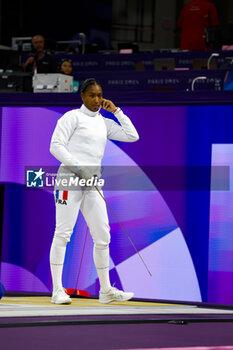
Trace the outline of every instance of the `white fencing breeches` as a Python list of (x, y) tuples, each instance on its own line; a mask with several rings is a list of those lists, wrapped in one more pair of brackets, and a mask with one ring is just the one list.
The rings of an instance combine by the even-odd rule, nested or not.
[(100, 195), (96, 189), (88, 191), (55, 191), (56, 209), (56, 223), (55, 236), (62, 238), (68, 242), (69, 242), (73, 231), (74, 226), (76, 222), (79, 210), (80, 209), (86, 221), (93, 239), (95, 245), (99, 246), (108, 245), (110, 242), (109, 224), (105, 201), (102, 199)]
[(109, 255), (110, 231), (106, 206), (105, 202), (96, 189), (88, 191), (71, 191), (55, 190), (56, 211), (56, 228), (50, 254), (50, 261), (53, 283), (53, 289), (60, 288), (62, 285), (62, 273), (66, 247), (67, 242), (69, 242), (76, 222), (79, 210), (81, 210), (89, 228), (94, 242), (94, 248), (93, 253), (95, 265), (97, 270), (100, 282), (101, 290), (105, 291), (110, 288), (109, 273)]

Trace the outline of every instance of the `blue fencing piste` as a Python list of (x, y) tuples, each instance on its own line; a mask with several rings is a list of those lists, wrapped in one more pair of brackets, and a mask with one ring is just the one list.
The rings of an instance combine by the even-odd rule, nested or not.
[(2, 283), (0, 281), (0, 299), (1, 299), (5, 292), (5, 289)]

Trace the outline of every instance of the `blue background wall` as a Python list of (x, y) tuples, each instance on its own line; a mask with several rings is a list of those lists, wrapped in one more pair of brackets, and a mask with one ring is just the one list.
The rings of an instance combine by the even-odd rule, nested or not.
[[(126, 165), (139, 167), (143, 181), (150, 181), (153, 188), (149, 191), (107, 191), (106, 197), (148, 264), (153, 276), (149, 276), (113, 217), (109, 214), (112, 235), (111, 252), (111, 279), (118, 287), (134, 289), (137, 297), (145, 298), (233, 303), (233, 265), (224, 260), (224, 248), (233, 256), (233, 244), (231, 236), (225, 234), (226, 227), (218, 231), (218, 244), (211, 244), (210, 228), (219, 210), (212, 211), (211, 192), (211, 167), (213, 155), (213, 144), (226, 145), (222, 154), (227, 154), (233, 142), (233, 106), (182, 106), (123, 107), (124, 112), (131, 118), (139, 133), (140, 140), (132, 144), (108, 141), (104, 164), (117, 166)], [(25, 166), (34, 169), (44, 168), (60, 164), (49, 154), (49, 142), (58, 119), (69, 107), (1, 107), (1, 182), (4, 186), (3, 210), (1, 280), (7, 290), (32, 291), (47, 292), (51, 290), (51, 279), (49, 269), (49, 250), (53, 235), (55, 220), (54, 201), (52, 191), (36, 189), (30, 190), (25, 187)], [(86, 224), (80, 214), (67, 254), (63, 281), (65, 286), (89, 290), (90, 294), (97, 295), (99, 286), (92, 258), (92, 243), (89, 233), (86, 237)], [(211, 263), (211, 257), (222, 251), (220, 268)], [(213, 276), (216, 268), (218, 276), (228, 271), (228, 278), (219, 286), (220, 280)], [(232, 207), (231, 189), (220, 192)], [(224, 247), (221, 243), (221, 234), (224, 239)], [(220, 165), (230, 165), (224, 162)], [(231, 216), (229, 222), (233, 221)]]

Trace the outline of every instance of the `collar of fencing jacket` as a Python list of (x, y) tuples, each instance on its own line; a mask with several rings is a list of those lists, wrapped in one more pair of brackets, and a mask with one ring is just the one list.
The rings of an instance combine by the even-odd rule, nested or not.
[(99, 110), (94, 112), (90, 110), (83, 104), (82, 105), (80, 109), (83, 113), (89, 115), (87, 116), (93, 117), (97, 116), (98, 112), (99, 114), (100, 108)]

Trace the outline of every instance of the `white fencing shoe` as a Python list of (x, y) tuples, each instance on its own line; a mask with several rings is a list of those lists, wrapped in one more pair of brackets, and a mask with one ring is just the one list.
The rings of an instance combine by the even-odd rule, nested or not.
[(59, 288), (54, 291), (53, 290), (52, 296), (51, 303), (58, 304), (70, 304), (72, 301), (69, 295), (66, 294), (63, 288)]
[(99, 302), (103, 304), (109, 303), (113, 301), (116, 301), (121, 302), (129, 300), (134, 297), (134, 293), (130, 292), (124, 292), (114, 287), (112, 287), (106, 292), (99, 292)]

